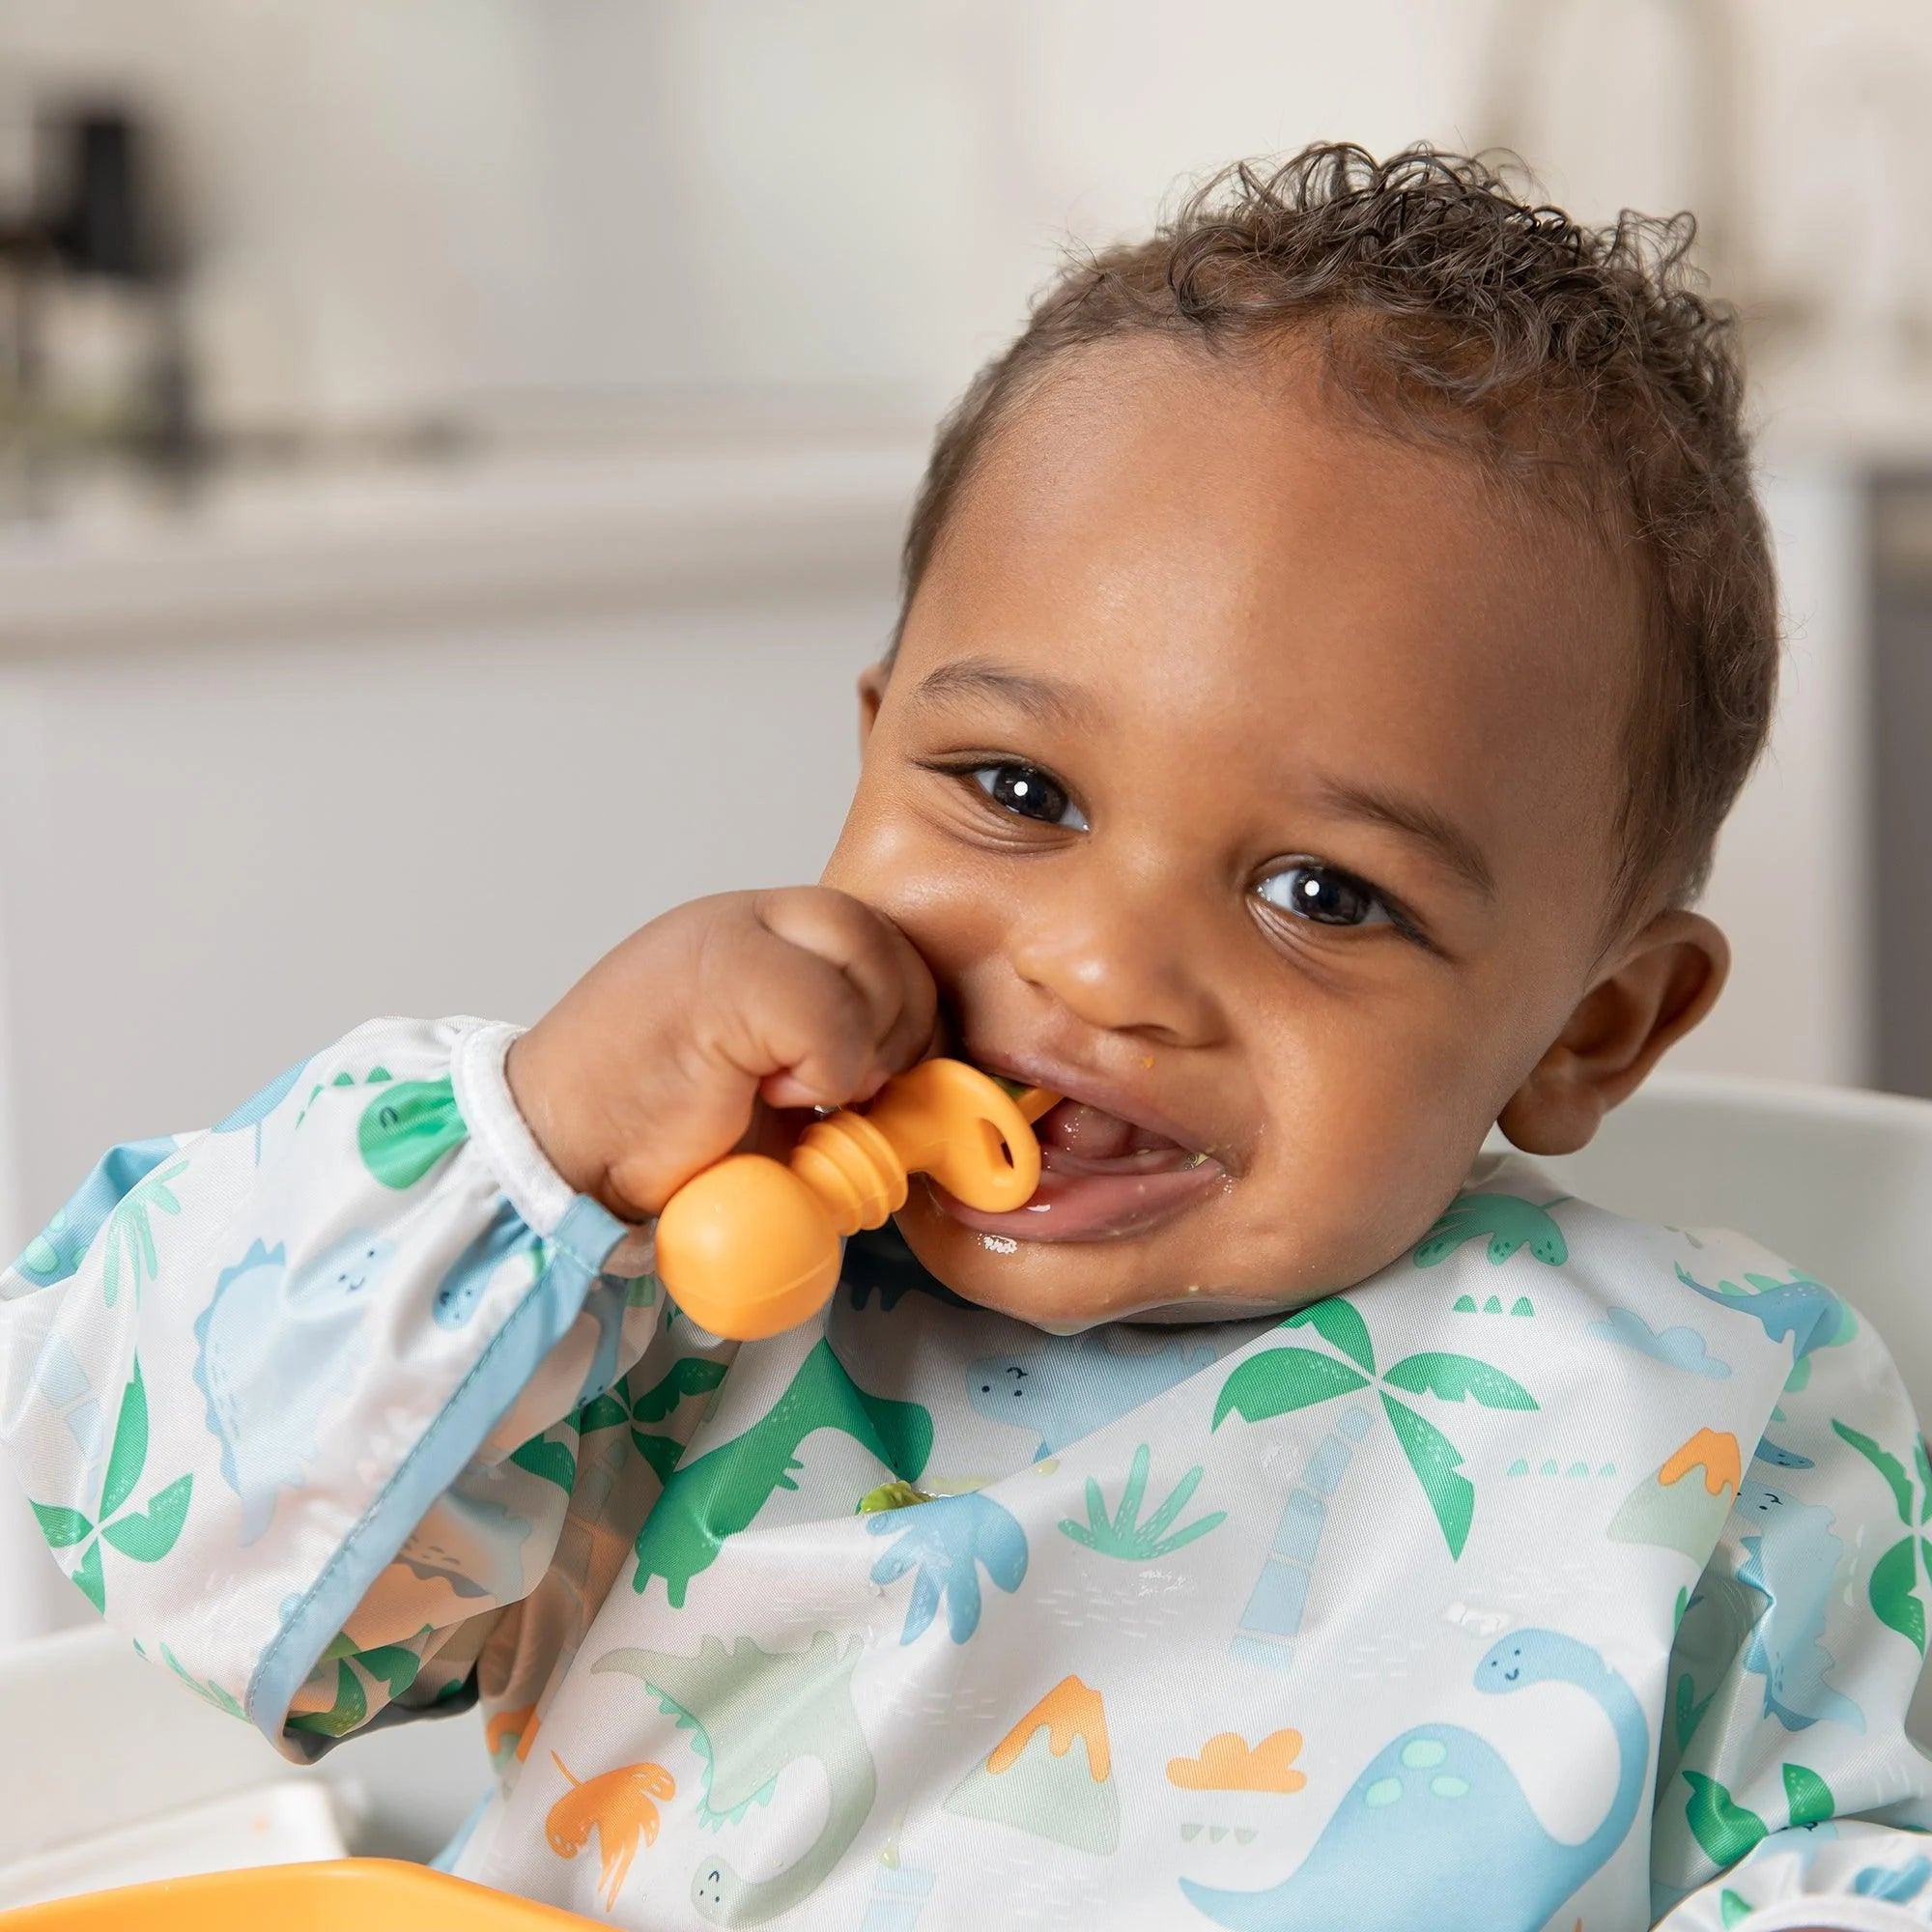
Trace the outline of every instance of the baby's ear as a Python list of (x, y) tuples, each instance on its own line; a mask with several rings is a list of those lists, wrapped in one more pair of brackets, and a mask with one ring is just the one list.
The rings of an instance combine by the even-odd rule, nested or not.
[(860, 745), (862, 753), (877, 717), (891, 673), (890, 665), (882, 660), (869, 666), (861, 673), (857, 686), (860, 707)]
[(1531, 1154), (1555, 1156), (1575, 1152), (1588, 1144), (1605, 1115), (1637, 1089), (1662, 1053), (1702, 1020), (1715, 1003), (1729, 972), (1730, 951), (1721, 931), (1704, 916), (1674, 909), (1659, 914), (1630, 942), (1578, 1004), (1566, 1026), (1500, 1114), (1497, 1124), (1516, 1147)]

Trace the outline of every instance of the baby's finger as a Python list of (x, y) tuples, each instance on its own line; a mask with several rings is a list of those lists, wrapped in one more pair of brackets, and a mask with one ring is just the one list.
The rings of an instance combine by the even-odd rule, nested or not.
[(937, 993), (931, 974), (904, 933), (879, 914), (843, 895), (817, 889), (797, 889), (760, 895), (759, 916), (767, 930), (836, 966), (857, 992), (867, 1011), (877, 1065), (855, 1097), (867, 1097), (885, 1078), (914, 1064), (928, 1048), (935, 1030)]
[(731, 1004), (724, 1048), (730, 1062), (752, 1077), (767, 1104), (791, 1107), (842, 1105), (876, 1088), (879, 1078), (876, 1022), (866, 996), (837, 965), (766, 931), (748, 944), (737, 974), (737, 996)]

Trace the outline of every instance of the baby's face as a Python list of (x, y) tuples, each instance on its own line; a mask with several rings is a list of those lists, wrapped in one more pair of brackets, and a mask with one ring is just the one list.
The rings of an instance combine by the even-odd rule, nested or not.
[(1051, 1329), (1182, 1309), (1224, 1315), (1299, 1304), (1367, 1277), (1413, 1242), (1455, 1191), (1488, 1130), (1592, 984), (1611, 871), (1622, 737), (1638, 621), (1635, 594), (1586, 541), (1501, 509), (1466, 458), (1372, 436), (1310, 401), (1308, 375), (1197, 356), (1151, 340), (1095, 351), (1055, 375), (996, 440), (953, 511), (875, 707), (857, 796), (825, 877), (903, 926), (937, 976), (962, 1058), (1074, 1097), (1041, 1125), (1049, 1172), (1034, 1203), (1011, 1215), (979, 1215), (917, 1180), (898, 1223), (923, 1264), (960, 1294)]

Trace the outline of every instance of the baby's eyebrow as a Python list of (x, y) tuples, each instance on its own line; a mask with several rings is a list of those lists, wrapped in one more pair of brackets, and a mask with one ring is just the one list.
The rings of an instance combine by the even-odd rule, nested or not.
[(1322, 775), (1314, 781), (1319, 801), (1336, 814), (1400, 831), (1429, 848), (1438, 860), (1481, 896), (1493, 901), (1497, 893), (1494, 875), (1483, 852), (1472, 837), (1434, 806), (1368, 784)]
[(1066, 725), (1077, 723), (1086, 706), (1070, 688), (1054, 680), (1009, 668), (984, 657), (967, 656), (937, 667), (923, 677), (914, 692), (915, 700), (938, 701), (960, 696), (989, 697), (1009, 703), (1038, 723)]

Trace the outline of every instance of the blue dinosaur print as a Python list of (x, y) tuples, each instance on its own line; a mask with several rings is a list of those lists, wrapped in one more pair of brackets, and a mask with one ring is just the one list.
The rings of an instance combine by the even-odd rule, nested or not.
[(262, 1150), (262, 1124), (289, 1095), (311, 1062), (306, 1057), (275, 1079), (211, 1129), (213, 1133), (227, 1134), (252, 1127), (254, 1131), (254, 1154), (259, 1165)]
[(1171, 1343), (1134, 1353), (1110, 1349), (1104, 1330), (1092, 1330), (1072, 1338), (1042, 1337), (1038, 1343), (1013, 1354), (980, 1357), (967, 1370), (970, 1406), (990, 1419), (1037, 1432), (1037, 1462), (1106, 1427), (1217, 1360), (1215, 1348)]
[(1901, 1904), (1909, 1903), (1917, 1898), (1932, 1876), (1932, 1860), (1918, 1855), (1901, 1867), (1869, 1866), (1861, 1869), (1853, 1881), (1853, 1893)]
[(465, 1326), (472, 1319), (486, 1290), (505, 1265), (521, 1255), (529, 1258), (530, 1271), (524, 1285), (527, 1286), (541, 1265), (542, 1241), (507, 1202), (500, 1204), (491, 1220), (464, 1250), (444, 1275), (435, 1294), (432, 1313), (437, 1324), (450, 1329)]
[(947, 1602), (949, 1630), (954, 1643), (963, 1644), (976, 1633), (980, 1617), (981, 1596), (977, 1570), (983, 1565), (992, 1583), (1009, 1595), (1019, 1588), (1028, 1569), (1028, 1544), (1020, 1523), (995, 1499), (979, 1492), (966, 1492), (867, 1517), (867, 1533), (895, 1539), (873, 1566), (870, 1580), (883, 1586), (913, 1571), (916, 1578), (900, 1638), (901, 1645), (915, 1642), (932, 1623), (942, 1599)]
[(1183, 1879), (1181, 1890), (1208, 1918), (1236, 1932), (1279, 1932), (1286, 1927), (1348, 1927), (1358, 1932), (1537, 1932), (1622, 1844), (1646, 1798), (1649, 1736), (1641, 1706), (1622, 1677), (1590, 1647), (1552, 1630), (1529, 1629), (1497, 1640), (1476, 1668), (1476, 1689), (1497, 1696), (1554, 1680), (1578, 1686), (1600, 1703), (1616, 1733), (1619, 1766), (1616, 1790), (1602, 1824), (1579, 1843), (1563, 1842), (1546, 1832), (1502, 1756), (1481, 1737), (1457, 1725), (1424, 1724), (1405, 1732), (1375, 1756), (1341, 1801), (1301, 1866), (1271, 1889), (1249, 1892), (1213, 1889)]
[[(1757, 1292), (1749, 1294), (1725, 1282), (1715, 1290), (1699, 1282), (1679, 1264), (1674, 1268), (1680, 1282), (1713, 1304), (1748, 1315), (1760, 1322), (1770, 1342), (1794, 1339), (1794, 1371), (1817, 1350), (1843, 1340), (1849, 1316), (1840, 1298), (1821, 1282), (1798, 1272), (1788, 1282), (1747, 1272), (1745, 1278)], [(1796, 1379), (1791, 1386), (1803, 1387)]]
[(243, 1502), (242, 1544), (252, 1544), (269, 1528), (280, 1489), (298, 1486), (317, 1452), (323, 1410), (351, 1384), (361, 1349), (359, 1330), (371, 1289), (394, 1259), (393, 1243), (366, 1230), (345, 1236), (291, 1277), (283, 1245), (269, 1249), (258, 1239), (236, 1265), (220, 1272), (212, 1300), (193, 1325), (200, 1350), (194, 1373), (207, 1403), (208, 1426), (221, 1443), (221, 1475)]
[(1831, 1719), (1862, 1735), (1866, 1723), (1858, 1704), (1826, 1682), (1834, 1660), (1821, 1642), (1843, 1544), (1833, 1532), (1833, 1515), (1826, 1506), (1801, 1502), (1788, 1489), (1775, 1488), (1759, 1474), (1755, 1461), (1740, 1486), (1736, 1509), (1756, 1530), (1740, 1538), (1747, 1558), (1736, 1572), (1736, 1580), (1765, 1597), (1744, 1661), (1745, 1671), (1765, 1678), (1763, 1712), (1793, 1732)]

